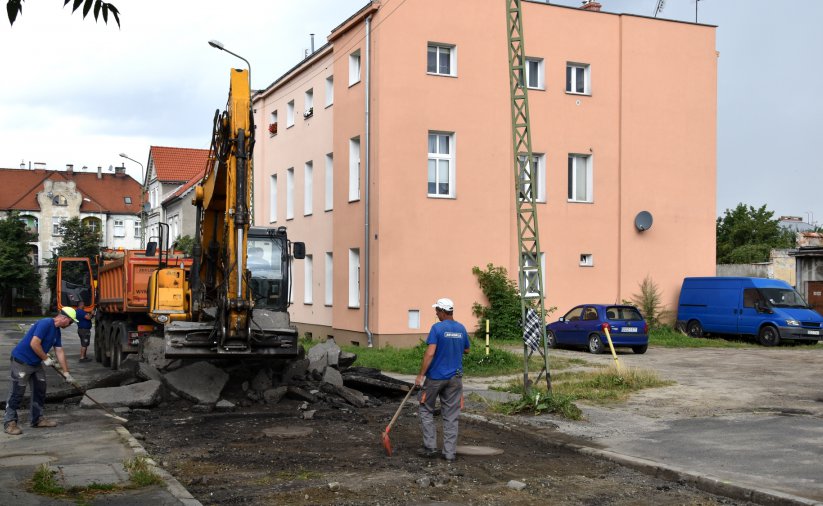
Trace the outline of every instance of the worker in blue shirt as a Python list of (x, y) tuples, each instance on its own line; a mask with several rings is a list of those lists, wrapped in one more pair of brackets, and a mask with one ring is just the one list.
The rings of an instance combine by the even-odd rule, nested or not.
[(469, 353), (470, 344), (466, 328), (453, 318), (454, 304), (451, 299), (441, 298), (433, 306), (439, 321), (432, 326), (427, 339), (427, 346), (419, 373), (415, 380), (415, 385), (422, 388), (418, 396), (420, 403), (419, 412), (424, 442), (421, 454), (426, 457), (433, 457), (437, 455), (437, 436), (434, 415), (436, 402), (439, 396), (443, 423), (443, 446), (442, 457), (449, 462), (456, 460), (456, 446), (458, 435), (458, 421), (463, 402), (462, 391), (462, 382), (463, 370), (462, 361), (463, 355)]
[(81, 342), (79, 362), (89, 362), (91, 359), (87, 357), (87, 351), (90, 344), (92, 323), (92, 314), (84, 310), (81, 302), (81, 304), (76, 307), (77, 331)]
[(10, 376), (11, 382), (3, 423), (5, 433), (11, 435), (19, 435), (23, 432), (18, 425), (17, 410), (20, 406), (28, 383), (32, 386), (30, 426), (37, 428), (55, 427), (57, 423), (42, 416), (46, 395), (46, 367), (52, 366), (54, 361), (47, 353), (53, 348), (62, 369), (65, 381), (69, 384), (73, 382), (62, 346), (61, 329), (77, 322), (75, 308), (65, 307), (55, 317), (42, 319), (35, 323), (11, 352)]

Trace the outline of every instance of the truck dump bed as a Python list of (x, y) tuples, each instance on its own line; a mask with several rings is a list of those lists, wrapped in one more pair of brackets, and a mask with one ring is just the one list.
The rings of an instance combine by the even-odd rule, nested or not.
[[(104, 264), (100, 266), (98, 282), (99, 294), (98, 307), (105, 312), (148, 312), (149, 308), (147, 295), (149, 278), (152, 272), (158, 268), (158, 256), (146, 257), (144, 250), (108, 250), (102, 253), (101, 259)], [(176, 258), (170, 255), (169, 262), (174, 265), (182, 264), (187, 270), (191, 265), (191, 259), (183, 259), (181, 254)]]

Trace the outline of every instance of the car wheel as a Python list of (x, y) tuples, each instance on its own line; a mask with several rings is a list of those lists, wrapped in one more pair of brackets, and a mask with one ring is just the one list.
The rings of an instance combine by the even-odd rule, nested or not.
[(547, 329), (546, 334), (546, 343), (547, 347), (553, 349), (557, 347), (556, 337), (553, 331)]
[(632, 349), (635, 354), (645, 354), (648, 348), (648, 345), (643, 345), (641, 346), (633, 346)]
[(604, 352), (604, 348), (600, 335), (595, 333), (589, 336), (589, 351), (593, 354), (600, 354)]
[(764, 346), (777, 346), (780, 342), (780, 338), (779, 333), (775, 327), (767, 325), (760, 329), (758, 336), (760, 344)]
[(688, 323), (687, 328), (687, 334), (691, 337), (695, 338), (699, 338), (703, 337), (703, 330), (701, 324), (697, 320), (693, 320)]

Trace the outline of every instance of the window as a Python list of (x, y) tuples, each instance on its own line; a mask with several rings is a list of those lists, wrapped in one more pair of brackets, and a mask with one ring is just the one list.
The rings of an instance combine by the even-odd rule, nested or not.
[(350, 139), (349, 148), (349, 202), (360, 200), (360, 140), (359, 136), (354, 138)]
[(269, 219), (271, 223), (277, 222), (277, 200), (278, 196), (277, 189), (277, 175), (270, 175), (270, 200)]
[(134, 238), (139, 239), (141, 239), (142, 232), (141, 221), (139, 220), (134, 220), (133, 225), (134, 225), (133, 234)]
[(408, 310), (408, 328), (413, 329), (420, 329), (420, 310)]
[(454, 181), (454, 151), (453, 146), (454, 142), (454, 134), (448, 133), (429, 132), (428, 137), (428, 187), (427, 192), (429, 197), (448, 197), (452, 198), (455, 196)]
[(121, 220), (114, 219), (114, 237), (125, 237), (125, 229), (124, 222), (121, 218)]
[(359, 82), (361, 78), (360, 73), (361, 63), (360, 50), (358, 50), (349, 55), (349, 87)]
[(334, 167), (333, 154), (330, 153), (325, 156), (325, 210), (329, 211), (333, 209), (334, 183), (333, 185), (334, 173), (333, 165)]
[(456, 47), (448, 45), (429, 43), (427, 54), (427, 73), (437, 75), (456, 76)]
[(304, 168), (304, 215), (307, 216), (313, 214), (313, 162), (310, 161), (305, 163)]
[(52, 204), (55, 206), (67, 206), (67, 200), (65, 196), (61, 195), (54, 195), (52, 199)]
[(544, 78), (544, 64), (543, 59), (530, 58), (526, 58), (526, 84), (529, 89), (538, 89), (542, 90), (545, 89)]
[(273, 136), (277, 134), (278, 120), (278, 113), (275, 109), (270, 115), (270, 120), (268, 128), (269, 133)]
[[(525, 254), (523, 256), (523, 271), (522, 275), (526, 293), (526, 297), (538, 297), (538, 268), (532, 258)], [(542, 285), (545, 289), (545, 253), (540, 253), (540, 269)]]
[(294, 110), (295, 112), (294, 106), (294, 102), (293, 100), (288, 102), (287, 107), (287, 128), (288, 128), (294, 125)]
[(294, 218), (294, 169), (290, 167), (287, 171), (287, 179), (286, 183), (287, 187), (286, 204), (286, 219), (289, 220)]
[(63, 236), (63, 224), (67, 219), (67, 217), (62, 217), (56, 216), (52, 218), (52, 226), (53, 224), (52, 235), (55, 236)]
[(125, 196), (124, 199), (125, 204), (131, 204), (132, 202), (132, 200), (130, 196)]
[(348, 299), (348, 307), (353, 308), (360, 308), (360, 285), (359, 281), (360, 277), (360, 256), (358, 248), (351, 248), (349, 251), (349, 268)]
[(593, 202), (592, 174), (591, 156), (570, 154), (568, 158), (568, 200), (571, 202)]
[(82, 224), (90, 230), (94, 232), (100, 230), (100, 220), (96, 218), (89, 217), (82, 220)]
[(313, 304), (313, 255), (306, 254), (304, 261), (304, 304)]
[(304, 112), (303, 114), (305, 120), (313, 115), (313, 89), (310, 89), (305, 92), (304, 101)]
[[(534, 196), (535, 202), (546, 203), (545, 154), (533, 153), (532, 163), (526, 165), (522, 184), (520, 198), (525, 199), (527, 195), (535, 189), (537, 192)], [(525, 162), (526, 157), (522, 155), (519, 158), (521, 164)]]
[(586, 64), (571, 63), (567, 63), (566, 76), (566, 92), (576, 94), (590, 94), (590, 66)]
[(26, 226), (27, 232), (37, 234), (38, 232), (38, 220), (36, 217), (29, 215), (22, 215), (18, 217)]
[(333, 76), (328, 76), (325, 81), (325, 106), (327, 107), (332, 105), (334, 101), (334, 80)]
[(325, 252), (325, 289), (324, 304), (327, 306), (332, 306), (333, 302), (333, 252)]
[(593, 255), (589, 253), (584, 253), (580, 255), (580, 261), (579, 266), (592, 267), (593, 265)]

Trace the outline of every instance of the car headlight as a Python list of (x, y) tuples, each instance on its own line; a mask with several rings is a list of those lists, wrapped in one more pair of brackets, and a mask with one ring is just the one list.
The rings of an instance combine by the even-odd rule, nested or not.
[(800, 326), (800, 322), (796, 320), (792, 320), (788, 319), (790, 320), (786, 320), (787, 325), (790, 326)]

